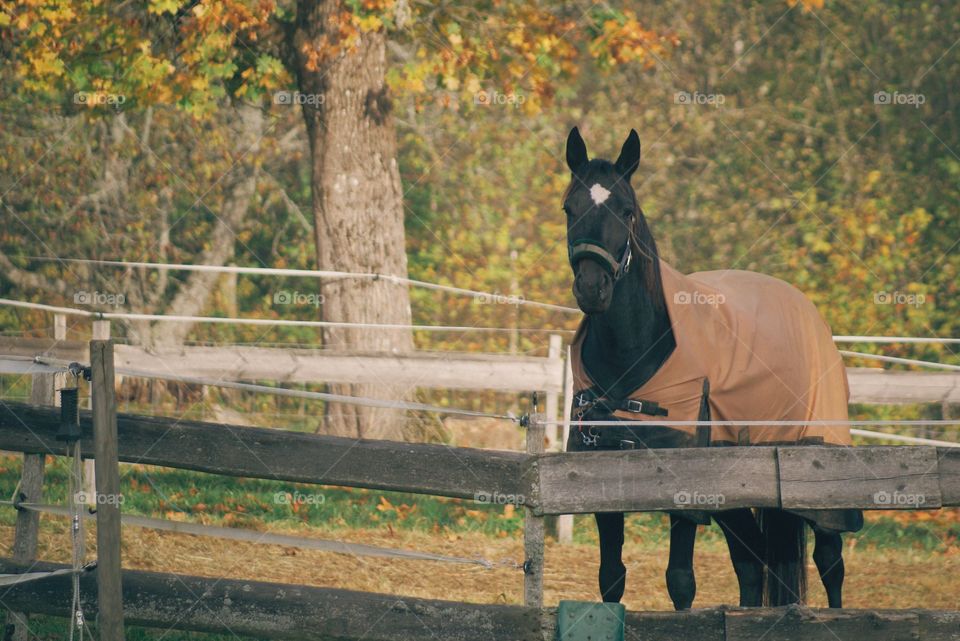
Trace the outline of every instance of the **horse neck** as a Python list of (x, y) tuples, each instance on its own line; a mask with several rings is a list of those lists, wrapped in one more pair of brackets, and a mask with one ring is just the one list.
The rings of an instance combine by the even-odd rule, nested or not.
[(644, 271), (638, 263), (616, 284), (611, 304), (607, 311), (590, 317), (588, 331), (593, 334), (591, 343), (599, 347), (605, 362), (625, 371), (631, 369), (635, 374), (645, 370), (650, 377), (675, 347), (662, 292), (652, 293), (645, 285)]

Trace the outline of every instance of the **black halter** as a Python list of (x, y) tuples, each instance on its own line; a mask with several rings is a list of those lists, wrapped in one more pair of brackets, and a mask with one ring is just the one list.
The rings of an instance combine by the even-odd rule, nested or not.
[(578, 261), (585, 258), (592, 258), (602, 266), (613, 278), (616, 283), (623, 275), (629, 272), (632, 256), (632, 250), (629, 236), (620, 257), (618, 260), (598, 242), (591, 239), (578, 239), (568, 245), (568, 255), (571, 266), (575, 266)]

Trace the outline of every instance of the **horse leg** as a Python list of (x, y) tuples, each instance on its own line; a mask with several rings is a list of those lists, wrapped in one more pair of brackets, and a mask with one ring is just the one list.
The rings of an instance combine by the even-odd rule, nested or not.
[(842, 536), (838, 533), (828, 533), (815, 530), (815, 546), (813, 554), (813, 558), (818, 570), (827, 593), (829, 608), (842, 608), (842, 587), (845, 571), (842, 555)]
[(696, 585), (693, 567), (693, 556), (697, 524), (676, 514), (670, 514), (671, 534), (668, 567), (666, 571), (667, 590), (676, 610), (685, 610), (691, 608), (696, 592)]
[(763, 572), (764, 544), (761, 531), (750, 509), (736, 509), (718, 513), (713, 516), (725, 535), (733, 566), (739, 582), (741, 607), (758, 607), (762, 605), (763, 589)]
[(596, 513), (595, 517), (598, 529), (600, 545), (599, 585), (603, 602), (619, 603), (624, 593), (626, 569), (622, 561), (622, 548), (624, 541), (624, 513), (619, 513)]

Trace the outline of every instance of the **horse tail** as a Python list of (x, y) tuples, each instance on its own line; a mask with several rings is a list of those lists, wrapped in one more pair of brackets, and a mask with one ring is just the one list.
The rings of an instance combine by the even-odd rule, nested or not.
[(806, 590), (806, 531), (805, 522), (802, 518), (779, 509), (759, 509), (757, 518), (763, 536), (765, 551), (765, 570), (763, 584), (763, 604), (767, 606), (778, 606), (804, 602)]

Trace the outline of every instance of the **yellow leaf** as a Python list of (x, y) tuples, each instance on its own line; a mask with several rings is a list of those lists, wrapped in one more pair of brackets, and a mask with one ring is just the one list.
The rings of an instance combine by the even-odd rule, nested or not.
[(153, 14), (174, 13), (176, 12), (180, 3), (179, 0), (151, 0), (148, 10), (148, 12)]
[(357, 26), (364, 31), (377, 31), (382, 27), (383, 23), (379, 16), (373, 15), (367, 15), (369, 16), (364, 16), (357, 20)]

